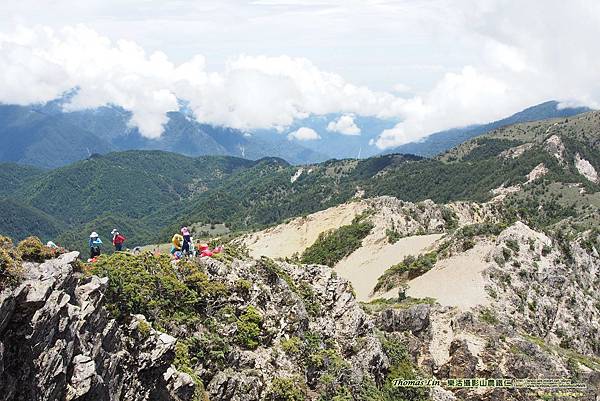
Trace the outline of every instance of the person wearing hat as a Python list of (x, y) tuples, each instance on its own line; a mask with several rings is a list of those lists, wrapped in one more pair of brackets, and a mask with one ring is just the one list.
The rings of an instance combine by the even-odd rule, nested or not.
[(114, 246), (116, 252), (121, 251), (122, 251), (123, 245), (126, 239), (126, 237), (121, 234), (115, 229), (111, 230), (111, 234), (113, 237), (112, 242)]
[(192, 241), (191, 240), (191, 234), (187, 226), (182, 226), (180, 231), (183, 238), (183, 242), (181, 248), (182, 253), (186, 255), (190, 253)]
[(92, 259), (100, 255), (102, 242), (97, 233), (96, 232), (92, 232), (89, 239), (90, 255), (90, 259)]

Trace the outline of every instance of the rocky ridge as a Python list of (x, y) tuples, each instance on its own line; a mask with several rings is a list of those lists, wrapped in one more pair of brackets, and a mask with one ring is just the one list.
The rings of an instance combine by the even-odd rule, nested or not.
[[(188, 375), (172, 369), (176, 338), (153, 330), (142, 316), (134, 316), (128, 325), (119, 325), (102, 306), (107, 279), (94, 276), (86, 277), (74, 271), (73, 264), (79, 254), (72, 252), (40, 264), (25, 263), (25, 280), (15, 290), (5, 289), (0, 295), (0, 399), (5, 400), (176, 400), (195, 390)], [(140, 325), (148, 329), (142, 332)]]

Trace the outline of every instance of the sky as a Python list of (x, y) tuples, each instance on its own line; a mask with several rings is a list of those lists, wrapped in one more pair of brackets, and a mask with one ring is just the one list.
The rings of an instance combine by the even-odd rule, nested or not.
[[(48, 101), (75, 87), (79, 90), (66, 109), (84, 109), (113, 103), (132, 111), (131, 124), (147, 137), (160, 137), (167, 112), (179, 108), (179, 100), (184, 100), (200, 121), (242, 129), (275, 128), (282, 130), (295, 120), (314, 114), (340, 113), (341, 117), (328, 125), (328, 130), (345, 135), (362, 135), (354, 121), (355, 115), (374, 116), (400, 121), (395, 127), (383, 131), (372, 145), (382, 149), (417, 140), (439, 130), (497, 120), (531, 105), (555, 98), (567, 105), (586, 105), (597, 109), (600, 99), (600, 2), (593, 0), (558, 1), (554, 0), (419, 0), (231, 0), (209, 1), (187, 0), (24, 0), (0, 3), (0, 103), (25, 104)], [(318, 133), (300, 129), (289, 136), (301, 140), (319, 140)]]

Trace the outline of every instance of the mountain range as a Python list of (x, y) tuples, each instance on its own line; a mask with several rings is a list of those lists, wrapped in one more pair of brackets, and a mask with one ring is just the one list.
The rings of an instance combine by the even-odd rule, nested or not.
[[(600, 394), (600, 298), (597, 291), (600, 262), (600, 111), (575, 116), (508, 125), (469, 140), (433, 158), (395, 154), (367, 158), (335, 160), (296, 166), (274, 156), (254, 161), (230, 156), (191, 157), (164, 151), (134, 150), (97, 155), (52, 170), (0, 163), (0, 333), (0, 388), (5, 399), (152, 400), (384, 400), (439, 400), (545, 400), (529, 388), (460, 388), (444, 386), (432, 390), (394, 386), (394, 378), (453, 380), (460, 378), (565, 378), (576, 385), (580, 400), (595, 400)], [(86, 251), (89, 233), (96, 230), (107, 244), (112, 227), (127, 235), (126, 246), (145, 245), (159, 252), (112, 252), (108, 243), (95, 263), (78, 261), (76, 251), (58, 256), (34, 237), (14, 244), (5, 234), (17, 240), (35, 234), (73, 250)], [(190, 226), (195, 238), (225, 245), (221, 253), (176, 261), (159, 253), (183, 223)], [(226, 237), (208, 236), (204, 232), (218, 223), (230, 230)]]
[[(298, 120), (282, 131), (262, 129), (249, 132), (197, 122), (183, 106), (181, 111), (168, 113), (168, 121), (160, 138), (152, 139), (142, 136), (138, 129), (129, 125), (131, 113), (119, 107), (107, 106), (89, 110), (66, 111), (63, 107), (69, 96), (65, 97), (42, 105), (21, 106), (13, 105), (0, 105), (0, 162), (10, 162), (46, 168), (55, 168), (85, 159), (92, 155), (127, 150), (162, 150), (189, 156), (214, 155), (226, 155), (255, 160), (265, 157), (280, 157), (293, 164), (302, 164), (320, 162), (330, 159), (363, 158), (376, 155), (381, 151), (370, 143), (385, 129), (393, 127), (397, 121), (386, 120), (373, 117), (353, 116), (353, 122), (360, 133), (354, 131), (352, 135), (346, 135), (327, 129), (331, 124), (341, 118), (341, 114), (313, 116)], [(420, 142), (407, 144), (383, 153), (410, 153), (425, 156), (433, 156), (467, 140), (501, 126), (540, 119), (565, 117), (589, 111), (585, 108), (558, 108), (558, 102), (546, 102), (493, 123), (453, 129), (433, 134)], [(290, 134), (303, 127), (312, 129), (319, 136), (317, 140), (295, 140)]]
[(0, 106), (0, 139), (3, 145), (0, 151), (0, 161), (31, 165), (44, 168), (54, 168), (87, 158), (93, 154), (105, 154), (109, 152), (135, 149), (140, 150), (163, 150), (191, 156), (210, 155), (232, 155), (252, 159), (268, 156), (284, 157), (294, 163), (319, 161), (327, 157), (289, 141), (284, 137), (276, 137), (266, 142), (244, 134), (239, 130), (199, 123), (182, 111), (168, 113), (168, 121), (160, 138), (152, 139), (142, 136), (138, 129), (128, 125), (130, 113), (118, 107), (108, 106), (90, 110), (67, 112), (62, 110), (61, 102), (57, 101), (42, 105), (26, 106), (4, 105)]
[[(442, 203), (461, 200), (487, 201), (505, 189), (521, 185), (536, 168), (544, 170), (544, 179), (555, 184), (558, 192), (571, 191), (568, 186), (578, 185), (590, 194), (598, 192), (597, 172), (600, 168), (599, 144), (600, 112), (590, 112), (571, 118), (518, 124), (497, 129), (488, 134), (472, 139), (432, 160), (411, 155), (384, 155), (360, 160), (354, 159), (334, 160), (301, 166), (293, 166), (283, 159), (270, 157), (254, 161), (227, 156), (203, 156), (195, 158), (162, 151), (130, 151), (96, 155), (57, 169), (45, 170), (12, 164), (0, 164), (0, 179), (2, 183), (0, 231), (19, 239), (28, 234), (35, 234), (45, 239), (54, 239), (77, 250), (84, 247), (86, 236), (92, 231), (107, 233), (116, 226), (129, 233), (130, 245), (165, 242), (180, 224), (223, 223), (236, 232), (269, 226), (291, 217), (310, 213), (348, 201), (357, 196), (367, 197), (389, 195), (408, 201), (432, 200)], [(518, 213), (542, 224), (552, 224), (573, 213), (573, 203), (565, 204), (553, 199), (539, 199), (535, 202), (525, 195), (532, 186), (510, 196), (522, 209)], [(559, 146), (562, 157), (558, 160), (549, 149)], [(582, 197), (575, 207), (581, 209), (591, 198)], [(515, 148), (518, 157), (501, 156)], [(554, 133), (558, 139), (559, 145), (547, 141)], [(547, 205), (549, 209), (533, 213), (541, 205)]]

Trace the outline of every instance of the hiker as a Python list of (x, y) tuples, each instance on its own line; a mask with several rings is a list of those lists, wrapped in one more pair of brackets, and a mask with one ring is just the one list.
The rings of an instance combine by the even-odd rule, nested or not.
[(122, 251), (123, 245), (123, 244), (126, 240), (126, 237), (121, 234), (115, 229), (111, 230), (111, 234), (113, 237), (112, 242), (114, 246), (116, 252), (118, 251)]
[(93, 259), (101, 254), (101, 248), (102, 242), (101, 240), (96, 232), (92, 232), (89, 239), (90, 255), (90, 259)]
[(170, 253), (174, 256), (176, 252), (180, 252), (182, 248), (182, 245), (184, 240), (183, 236), (179, 234), (175, 234), (172, 238), (172, 243)]
[(189, 230), (187, 226), (182, 226), (181, 229), (181, 233), (183, 237), (183, 244), (181, 250), (183, 254), (189, 254), (190, 252), (191, 239), (191, 235)]

